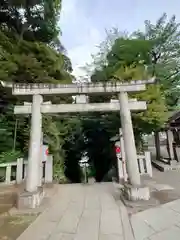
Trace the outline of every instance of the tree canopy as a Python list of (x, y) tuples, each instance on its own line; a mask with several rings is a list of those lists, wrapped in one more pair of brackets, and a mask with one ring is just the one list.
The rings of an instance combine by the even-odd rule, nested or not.
[(180, 76), (179, 66), (180, 62), (180, 23), (176, 23), (176, 17), (172, 16), (168, 22), (167, 18), (167, 14), (164, 13), (157, 21), (154, 26), (150, 21), (145, 21), (145, 32), (136, 31), (133, 36), (138, 39), (147, 40), (153, 42), (152, 48), (150, 50), (151, 62), (149, 65), (149, 71), (151, 71), (153, 75), (157, 75), (156, 76), (160, 82), (166, 100), (167, 106), (171, 109), (176, 106), (179, 98), (179, 92), (177, 88), (179, 86)]
[(19, 36), (25, 40), (32, 41), (38, 41), (50, 44), (50, 43), (54, 43), (59, 44), (59, 38), (58, 38), (60, 31), (57, 24), (61, 8), (61, 0), (12, 0), (10, 1), (6, 0), (2, 0), (0, 8), (0, 23), (2, 27), (9, 29)]
[[(65, 49), (61, 44), (59, 37), (61, 33), (58, 24), (61, 7), (61, 1), (57, 0), (14, 0), (10, 1), (2, 0), (0, 8), (0, 61), (1, 65), (0, 74), (0, 79), (6, 82), (35, 83), (71, 83), (73, 78), (71, 74), (72, 70), (71, 62), (67, 56)], [(0, 159), (4, 159), (3, 155), (7, 157), (6, 161), (12, 160), (12, 154), (17, 155), (17, 151), (20, 153), (27, 153), (29, 140), (29, 130), (30, 120), (29, 116), (18, 117), (14, 116), (12, 104), (20, 103), (23, 99), (18, 97), (14, 97), (5, 89), (0, 86), (1, 98), (0, 118), (1, 123), (0, 138), (3, 140), (6, 136), (6, 141), (0, 146)], [(48, 140), (51, 152), (54, 156), (56, 171), (61, 173), (61, 177), (63, 177), (63, 152), (62, 147), (66, 134), (63, 130), (66, 124), (64, 120), (61, 124), (55, 117), (47, 116), (43, 116), (44, 128), (44, 135)], [(57, 102), (56, 96), (50, 100)], [(6, 153), (13, 151), (10, 155)]]
[[(150, 133), (163, 126), (169, 115), (167, 111), (172, 111), (172, 109), (176, 109), (179, 98), (179, 93), (178, 89), (179, 85), (179, 51), (180, 47), (179, 36), (179, 23), (176, 22), (175, 15), (168, 22), (166, 14), (163, 14), (154, 25), (149, 21), (145, 21), (145, 32), (136, 31), (131, 34), (120, 33), (116, 28), (107, 33), (107, 39), (101, 43), (99, 47), (99, 52), (93, 56), (93, 64), (90, 70), (94, 69), (91, 75), (91, 81), (95, 82), (102, 81), (124, 81), (148, 79), (155, 76), (157, 80), (156, 84), (148, 86), (145, 92), (138, 93), (130, 96), (147, 102), (147, 111), (133, 114), (132, 113), (134, 129), (137, 141), (143, 133)], [(111, 121), (117, 122), (117, 114), (111, 114)], [(100, 100), (109, 101), (109, 97)]]

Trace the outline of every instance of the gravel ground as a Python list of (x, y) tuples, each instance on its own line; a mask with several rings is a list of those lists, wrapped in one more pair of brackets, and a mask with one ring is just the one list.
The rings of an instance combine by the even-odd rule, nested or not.
[(37, 217), (41, 212), (45, 210), (48, 205), (49, 198), (56, 192), (56, 185), (49, 188), (48, 189), (48, 185), (45, 189), (45, 197), (42, 204), (39, 208), (30, 210), (19, 210), (15, 208), (16, 197), (17, 191), (19, 191), (20, 190), (22, 186), (0, 186), (0, 240), (16, 240), (25, 230)]

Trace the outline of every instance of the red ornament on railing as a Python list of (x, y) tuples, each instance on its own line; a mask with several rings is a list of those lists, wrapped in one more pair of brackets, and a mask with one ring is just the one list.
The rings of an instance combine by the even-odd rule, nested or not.
[(120, 147), (115, 147), (116, 153), (117, 154), (121, 153), (121, 151)]
[(47, 157), (49, 153), (49, 150), (47, 148), (45, 153)]

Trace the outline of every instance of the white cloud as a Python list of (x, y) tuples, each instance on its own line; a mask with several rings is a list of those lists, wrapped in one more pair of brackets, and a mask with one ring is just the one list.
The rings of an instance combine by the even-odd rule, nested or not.
[[(86, 63), (91, 61), (91, 54), (96, 52), (97, 50), (95, 46), (101, 42), (105, 36), (101, 36), (101, 34), (104, 30), (104, 28), (111, 29), (112, 26), (116, 26), (122, 31), (126, 30), (129, 32), (139, 29), (144, 28), (144, 20), (148, 19), (154, 22), (160, 17), (163, 12), (167, 12), (170, 17), (174, 12), (178, 16), (178, 10), (180, 5), (180, 1), (176, 0), (170, 1), (165, 1), (161, 0), (157, 1), (153, 0), (149, 1), (136, 0), (138, 1), (131, 0), (125, 1), (114, 0), (112, 1), (104, 0), (62, 0), (62, 9), (60, 22), (60, 26), (63, 34), (62, 38), (62, 42), (67, 49), (73, 65), (74, 73), (77, 77), (85, 74), (81, 69)], [(156, 4), (156, 8), (151, 7)]]
[(89, 29), (89, 34), (83, 37), (87, 39), (86, 40), (84, 44), (73, 48), (68, 50), (69, 57), (70, 57), (73, 64), (74, 69), (73, 74), (77, 77), (81, 77), (86, 75), (86, 71), (85, 73), (82, 68), (83, 67), (88, 63), (91, 63), (92, 59), (91, 55), (96, 53), (97, 51), (97, 46), (101, 41), (101, 35), (97, 29), (92, 27), (92, 28)]
[[(102, 38), (101, 34), (100, 33), (97, 28), (93, 25), (92, 24), (90, 20), (85, 14), (82, 9), (81, 10), (77, 4), (76, 0), (64, 0), (63, 3), (60, 23), (63, 34), (63, 42), (66, 48), (67, 42), (68, 42), (71, 47), (68, 48), (68, 55), (70, 58), (72, 62), (74, 71), (73, 72), (74, 75), (78, 78), (82, 76), (85, 76), (86, 74), (82, 69), (82, 67), (86, 65), (86, 63), (90, 63), (92, 60), (91, 55), (94, 54), (97, 50), (96, 46), (101, 42)], [(72, 33), (73, 31), (73, 39), (70, 39), (66, 36), (69, 34), (64, 34), (68, 28)]]
[(70, 16), (74, 15), (76, 11), (76, 0), (70, 0), (72, 1), (67, 0), (63, 0), (62, 4), (61, 15), (61, 24), (63, 21), (63, 23), (67, 21), (69, 21), (69, 18), (68, 20), (69, 16)]

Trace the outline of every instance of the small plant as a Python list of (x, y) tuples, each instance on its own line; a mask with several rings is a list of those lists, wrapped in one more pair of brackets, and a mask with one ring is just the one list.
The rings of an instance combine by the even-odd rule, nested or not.
[(67, 178), (65, 177), (63, 169), (61, 165), (59, 164), (55, 164), (53, 170), (53, 178), (56, 183), (62, 184), (67, 183)]
[(17, 160), (17, 158), (22, 157), (22, 153), (20, 151), (16, 151), (10, 150), (12, 151), (2, 152), (0, 155), (0, 163), (2, 163), (13, 162)]
[(54, 154), (54, 159), (53, 174), (53, 178), (56, 183), (63, 184), (67, 182), (67, 179), (64, 174), (64, 158), (57, 152), (58, 153)]

